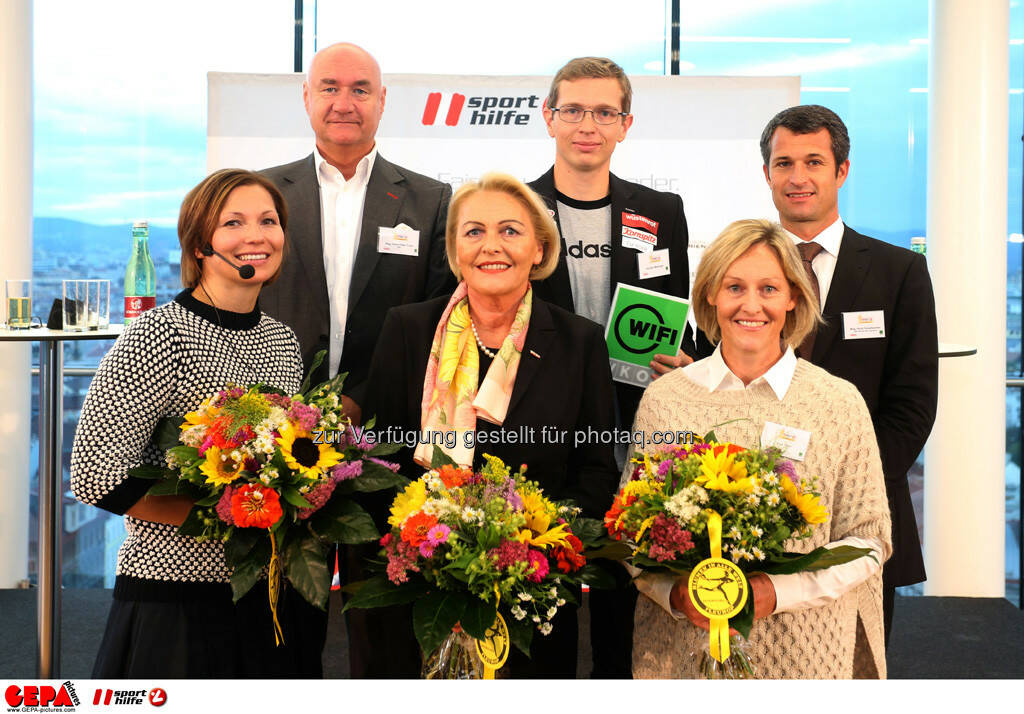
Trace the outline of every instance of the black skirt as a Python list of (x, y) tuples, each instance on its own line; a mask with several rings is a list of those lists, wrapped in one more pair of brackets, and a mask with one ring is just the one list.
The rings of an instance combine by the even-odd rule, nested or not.
[(285, 581), (282, 585), (278, 607), (278, 617), (284, 636), (284, 644), (276, 646), (265, 580), (261, 580), (237, 603), (232, 603), (230, 586), (225, 585), (168, 583), (168, 590), (177, 595), (191, 590), (200, 596), (162, 599), (126, 599), (118, 592), (126, 589), (118, 586), (91, 677), (104, 679), (143, 678), (322, 678), (321, 656), (326, 636), (327, 613), (309, 604)]

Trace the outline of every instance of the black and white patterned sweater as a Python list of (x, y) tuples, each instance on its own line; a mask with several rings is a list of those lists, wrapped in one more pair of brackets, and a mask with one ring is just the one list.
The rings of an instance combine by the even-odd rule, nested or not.
[[(101, 362), (83, 404), (72, 451), (71, 487), (78, 500), (122, 515), (144, 496), (152, 481), (129, 476), (126, 471), (141, 464), (166, 465), (163, 453), (150, 440), (160, 417), (183, 415), (196, 409), (202, 401), (230, 383), (244, 385), (261, 381), (293, 394), (300, 388), (302, 367), (300, 347), (292, 329), (256, 310), (246, 314), (218, 310), (194, 298), (186, 289), (174, 301), (145, 312), (127, 328)], [(195, 538), (177, 535), (175, 526), (125, 517), (127, 536), (118, 554), (114, 597), (124, 600), (159, 600), (202, 599), (222, 596), (229, 574), (220, 542), (198, 542)]]

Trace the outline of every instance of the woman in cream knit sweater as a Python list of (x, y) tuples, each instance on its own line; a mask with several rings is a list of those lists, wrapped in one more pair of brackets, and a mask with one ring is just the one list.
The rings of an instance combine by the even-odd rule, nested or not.
[[(799, 476), (816, 476), (829, 517), (808, 540), (787, 543), (788, 549), (806, 552), (820, 546), (850, 545), (872, 549), (872, 555), (816, 572), (782, 576), (755, 574), (749, 578), (756, 612), (747, 650), (759, 678), (840, 678), (885, 676), (880, 567), (891, 551), (890, 526), (882, 470), (870, 416), (856, 387), (795, 356), (794, 350), (820, 321), (816, 298), (791, 240), (777, 224), (757, 219), (733, 222), (706, 250), (695, 279), (692, 301), (698, 325), (719, 346), (712, 356), (659, 378), (648, 388), (639, 407), (635, 427), (649, 436), (657, 430), (689, 430), (702, 435), (713, 428), (720, 440), (756, 447), (769, 422), (810, 433), (804, 460), (795, 462)], [(645, 574), (635, 582), (641, 593), (635, 615), (633, 667), (636, 678), (697, 677), (700, 652), (708, 644), (707, 622), (690, 604), (683, 579), (672, 576)]]

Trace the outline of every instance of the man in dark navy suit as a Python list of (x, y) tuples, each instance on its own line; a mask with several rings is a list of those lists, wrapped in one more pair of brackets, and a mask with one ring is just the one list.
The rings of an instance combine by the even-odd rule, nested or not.
[(856, 385), (871, 412), (883, 467), (893, 529), (893, 554), (883, 568), (883, 595), (886, 641), (890, 634), (895, 587), (924, 581), (926, 574), (906, 474), (925, 444), (935, 419), (937, 400), (938, 347), (934, 297), (925, 259), (922, 255), (861, 235), (843, 223), (838, 212), (838, 191), (848, 177), (850, 142), (846, 126), (836, 114), (820, 105), (790, 107), (776, 115), (765, 128), (760, 143), (766, 178), (782, 225), (791, 235), (818, 290), (825, 325), (798, 350), (799, 356)]

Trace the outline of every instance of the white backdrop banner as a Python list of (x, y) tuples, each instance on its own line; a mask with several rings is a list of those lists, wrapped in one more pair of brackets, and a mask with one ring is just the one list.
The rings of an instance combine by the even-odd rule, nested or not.
[[(689, 229), (691, 278), (703, 249), (731, 221), (742, 218), (777, 218), (763, 174), (758, 142), (764, 126), (777, 111), (799, 103), (799, 77), (687, 77), (641, 76), (632, 78), (634, 125), (613, 155), (612, 171), (621, 178), (682, 196)], [(386, 105), (377, 136), (379, 152), (393, 162), (456, 186), (491, 170), (501, 170), (531, 182), (554, 163), (554, 140), (548, 137), (541, 112), (551, 77), (527, 76), (385, 75)], [(228, 166), (259, 169), (296, 160), (311, 153), (314, 139), (302, 104), (302, 74), (272, 75), (209, 72), (207, 168), (211, 171)]]

